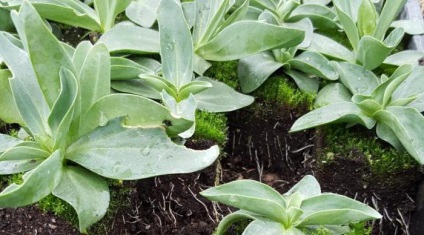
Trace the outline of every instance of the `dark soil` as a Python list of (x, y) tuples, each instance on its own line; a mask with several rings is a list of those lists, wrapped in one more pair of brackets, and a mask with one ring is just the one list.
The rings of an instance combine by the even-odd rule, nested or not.
[[(282, 106), (257, 101), (253, 107), (231, 113), (229, 117), (229, 140), (224, 152), (227, 154), (218, 163), (200, 172), (190, 174), (165, 176), (125, 183), (130, 189), (127, 195), (126, 201), (122, 201), (123, 206), (108, 216), (114, 219), (92, 230), (90, 234), (136, 234), (157, 235), (168, 234), (195, 235), (211, 235), (219, 220), (234, 209), (205, 200), (200, 196), (199, 192), (218, 183), (223, 183), (239, 179), (251, 179), (260, 180), (272, 186), (282, 193), (286, 191), (306, 174), (315, 175), (325, 192), (339, 193), (367, 203), (377, 209), (385, 217), (381, 220), (373, 223), (373, 234), (404, 234), (409, 224), (409, 216), (415, 208), (414, 198), (418, 181), (422, 178), (420, 173), (414, 171), (394, 173), (383, 177), (372, 174), (362, 153), (353, 151), (348, 158), (342, 155), (335, 157), (333, 161), (324, 164), (316, 155), (324, 144), (321, 136), (312, 131), (308, 131), (291, 134), (287, 133), (294, 120), (307, 110), (291, 110)], [(35, 206), (18, 209), (0, 209), (0, 234), (78, 234), (77, 229), (51, 214), (43, 214)], [(207, 146), (212, 143), (193, 143)]]

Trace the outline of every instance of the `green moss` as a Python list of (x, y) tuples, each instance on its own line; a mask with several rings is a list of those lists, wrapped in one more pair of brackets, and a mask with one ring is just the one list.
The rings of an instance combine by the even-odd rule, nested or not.
[(226, 61), (224, 62), (211, 62), (212, 64), (211, 68), (210, 68), (206, 71), (205, 76), (212, 78), (225, 83), (231, 87), (235, 89), (238, 87), (237, 66), (238, 62), (236, 61)]
[(71, 205), (61, 199), (51, 194), (41, 200), (37, 203), (38, 208), (40, 208), (44, 213), (48, 212), (51, 212), (57, 216), (63, 218), (67, 221), (73, 225), (77, 227), (78, 225), (78, 217), (75, 211)]
[(199, 140), (203, 139), (212, 140), (219, 144), (220, 146), (224, 146), (227, 139), (227, 117), (222, 113), (211, 113), (203, 111), (196, 111), (196, 129), (193, 138), (195, 140)]
[(310, 110), (312, 109), (313, 101), (316, 95), (312, 94), (305, 93), (298, 89), (294, 83), (290, 81), (284, 76), (273, 76), (266, 81), (260, 88), (256, 90), (253, 94), (255, 96), (266, 101), (276, 102), (283, 105), (291, 107), (306, 107)]
[[(351, 231), (345, 234), (348, 235), (367, 235), (371, 234), (372, 228), (373, 227), (369, 227), (366, 222), (361, 222), (363, 223), (349, 224)], [(332, 234), (328, 229), (324, 227), (320, 227), (317, 231), (312, 234), (315, 235), (330, 235)]]
[(334, 156), (341, 154), (346, 157), (355, 157), (355, 152), (362, 153), (369, 164), (371, 170), (374, 174), (381, 175), (389, 173), (393, 173), (418, 167), (418, 163), (406, 152), (399, 152), (388, 144), (380, 139), (376, 137), (375, 130), (367, 130), (363, 128), (359, 130), (347, 128), (343, 125), (335, 125), (324, 127), (325, 141), (327, 145), (324, 149), (323, 154), (323, 161), (331, 161)]

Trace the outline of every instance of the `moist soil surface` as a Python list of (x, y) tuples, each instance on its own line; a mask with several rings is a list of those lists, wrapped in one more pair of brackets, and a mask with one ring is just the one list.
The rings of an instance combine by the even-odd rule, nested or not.
[[(218, 183), (224, 183), (239, 179), (255, 179), (268, 184), (283, 193), (307, 174), (313, 174), (320, 183), (324, 192), (332, 192), (349, 196), (376, 208), (384, 217), (370, 225), (373, 229), (372, 234), (406, 234), (411, 214), (415, 208), (414, 199), (418, 183), (423, 176), (417, 171), (399, 172), (381, 177), (371, 174), (363, 154), (353, 149), (348, 158), (342, 155), (337, 155), (334, 160), (325, 164), (316, 157), (325, 144), (321, 135), (311, 131), (289, 134), (288, 131), (292, 124), (306, 109), (291, 110), (282, 106), (258, 101), (251, 107), (229, 114), (229, 139), (224, 149), (225, 153), (217, 163), (199, 172), (189, 174), (164, 176), (136, 181), (124, 182), (123, 187), (128, 189), (117, 210), (108, 212), (108, 221), (89, 230), (89, 234), (134, 234), (159, 235), (166, 234), (211, 235), (221, 218), (235, 209), (207, 201), (199, 195), (199, 192)], [(16, 209), (0, 209), (0, 234), (79, 234), (75, 226), (50, 213), (43, 213), (35, 206)], [(187, 142), (188, 147), (202, 148), (212, 144), (207, 142), (201, 143)], [(233, 231), (228, 234), (238, 234)]]

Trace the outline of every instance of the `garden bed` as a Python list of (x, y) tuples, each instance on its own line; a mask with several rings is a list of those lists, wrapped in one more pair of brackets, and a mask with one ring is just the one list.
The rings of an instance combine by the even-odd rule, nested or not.
[[(375, 138), (375, 133), (356, 127), (345, 130), (343, 125), (332, 128), (322, 128), (289, 134), (289, 129), (298, 118), (310, 110), (311, 100), (306, 96), (291, 103), (282, 101), (298, 92), (293, 84), (285, 79), (282, 73), (278, 73), (255, 94), (256, 100), (253, 105), (227, 114), (228, 124), (226, 144), (221, 147), (223, 153), (218, 161), (211, 166), (196, 173), (161, 176), (137, 181), (108, 181), (111, 192), (111, 205), (104, 219), (89, 229), (89, 234), (168, 234), (211, 235), (221, 218), (236, 209), (211, 202), (200, 196), (199, 192), (211, 187), (239, 179), (251, 179), (263, 182), (284, 193), (305, 175), (315, 175), (324, 192), (332, 192), (347, 196), (370, 205), (380, 212), (383, 218), (372, 223), (364, 223), (355, 228), (353, 234), (365, 234), (369, 229), (371, 234), (410, 234), (410, 227), (420, 223), (420, 219), (415, 217), (417, 191), (424, 178), (422, 170), (409, 155), (403, 155), (395, 160), (391, 157), (394, 151), (389, 145)], [(0, 209), (0, 234), (79, 234), (76, 215), (70, 206), (59, 200), (51, 197), (42, 201), (37, 205), (16, 209)], [(205, 149), (215, 143), (208, 139), (191, 139), (185, 145), (195, 149)], [(0, 129), (1, 134), (16, 131), (16, 126), (3, 125)], [(217, 77), (236, 72), (230, 71), (223, 75), (215, 71), (210, 75)], [(234, 226), (228, 234), (242, 234)], [(282, 83), (290, 88), (278, 89)], [(413, 48), (418, 49), (424, 47), (417, 44)], [(422, 39), (413, 39), (416, 44)], [(275, 96), (270, 95), (271, 91), (275, 92)], [(0, 190), (7, 185), (0, 185)], [(268, 95), (264, 96), (264, 89)]]

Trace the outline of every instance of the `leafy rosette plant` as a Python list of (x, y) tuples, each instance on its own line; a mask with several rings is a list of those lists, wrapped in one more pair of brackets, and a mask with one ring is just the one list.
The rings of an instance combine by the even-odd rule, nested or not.
[(66, 50), (53, 35), (30, 3), (24, 1), (19, 13), (12, 11), (12, 17), (22, 42), (11, 40), (11, 36), (4, 32), (0, 32), (0, 54), (10, 70), (0, 70), (0, 102), (3, 109), (0, 113), (0, 118), (8, 122), (21, 124), (32, 138), (26, 141), (3, 134), (0, 135), (0, 175), (23, 173), (23, 184), (11, 184), (0, 193), (0, 208), (25, 206), (38, 201), (51, 193), (69, 203), (78, 213), (80, 231), (85, 232), (88, 227), (102, 218), (107, 211), (110, 196), (107, 183), (103, 177), (125, 180), (140, 179), (160, 175), (192, 172), (208, 166), (218, 157), (219, 149), (216, 145), (202, 151), (195, 151), (174, 143), (168, 136), (176, 136), (190, 127), (194, 122), (171, 114), (169, 109), (147, 98), (125, 94), (110, 94), (110, 57), (107, 48), (103, 44), (92, 45), (88, 42), (83, 42), (74, 50)]
[(349, 232), (349, 224), (354, 223), (381, 218), (381, 215), (374, 209), (362, 203), (341, 195), (330, 193), (322, 193), (318, 181), (312, 176), (308, 175), (295, 185), (286, 193), (282, 195), (268, 185), (251, 180), (240, 180), (232, 182), (202, 191), (200, 194), (210, 200), (226, 204), (241, 209), (228, 215), (221, 220), (216, 231), (217, 235), (225, 234), (225, 231), (236, 221), (248, 219), (253, 220), (245, 229), (243, 233), (245, 235), (267, 234), (271, 235), (280, 234), (292, 234), (296, 235), (309, 234), (313, 234), (319, 229), (324, 229), (330, 234), (344, 234)]
[[(113, 82), (113, 88), (122, 92), (127, 92), (162, 100), (165, 105), (170, 108), (173, 113), (194, 121), (195, 111), (197, 108), (213, 112), (225, 112), (235, 110), (253, 103), (253, 97), (248, 96), (238, 93), (225, 84), (206, 77), (199, 77), (195, 78), (193, 72), (193, 45), (190, 30), (186, 23), (181, 5), (178, 1), (172, 0), (162, 0), (159, 5), (157, 14), (160, 31), (160, 51), (162, 66), (149, 59), (139, 63), (131, 68), (140, 68), (134, 71), (134, 75), (139, 72), (139, 79), (133, 79), (129, 76), (130, 80), (119, 78), (121, 80)], [(190, 131), (180, 135), (183, 137), (188, 137), (192, 135), (194, 128), (194, 124)], [(117, 67), (117, 78), (121, 72), (126, 74), (126, 70)], [(131, 63), (129, 60), (123, 59), (122, 62)], [(144, 71), (140, 67), (143, 62)]]
[(347, 63), (340, 63), (336, 66), (339, 71), (341, 83), (328, 84), (317, 94), (315, 106), (318, 108), (301, 117), (292, 125), (290, 132), (298, 131), (331, 123), (346, 122), (350, 125), (359, 124), (371, 129), (376, 126), (377, 136), (392, 145), (399, 150), (406, 149), (420, 164), (424, 164), (424, 139), (422, 136), (424, 129), (424, 118), (421, 113), (424, 111), (423, 98), (424, 90), (422, 84), (424, 76), (424, 68), (419, 66), (413, 70), (411, 65), (405, 65), (401, 66), (389, 77), (382, 75), (381, 78), (376, 77), (371, 71), (367, 70), (360, 66)]
[[(287, 28), (262, 22), (255, 20), (244, 20), (248, 12), (249, 6), (249, 0), (243, 0), (234, 10), (230, 11), (234, 5), (235, 1), (225, 0), (197, 0), (194, 2), (181, 4), (183, 8), (185, 24), (192, 28), (192, 41), (194, 50), (193, 67), (195, 72), (201, 75), (212, 65), (207, 61), (226, 61), (239, 59), (263, 51), (279, 47), (289, 47), (297, 45), (303, 40), (304, 34), (302, 30)], [(120, 30), (111, 30), (101, 37), (99, 41), (104, 43), (113, 52), (126, 52), (140, 54), (145, 54), (141, 41), (143, 37), (148, 39), (151, 43), (159, 42), (159, 38), (155, 39), (144, 34), (147, 29), (140, 27), (128, 22), (124, 22), (117, 25)], [(146, 4), (152, 4), (151, 10), (159, 4), (152, 1), (146, 1)], [(122, 35), (133, 35), (122, 40)], [(256, 35), (252, 38), (252, 32)], [(171, 14), (180, 14), (171, 12)], [(173, 17), (180, 17), (179, 15)]]
[[(386, 59), (399, 44), (403, 37), (405, 32), (412, 34), (420, 34), (424, 33), (424, 27), (420, 26), (416, 27), (406, 27), (406, 25), (417, 25), (412, 21), (407, 20), (395, 23), (393, 22), (405, 4), (406, 0), (391, 0), (385, 1), (379, 13), (372, 0), (332, 0), (339, 21), (348, 39), (353, 51), (349, 53), (345, 47), (331, 39), (320, 36), (314, 38), (314, 42), (308, 48), (309, 51), (315, 51), (328, 56), (353, 63), (359, 64), (370, 70), (372, 70), (384, 63), (392, 64), (398, 66), (407, 63), (417, 64), (417, 60), (422, 57), (424, 53), (420, 53), (415, 51), (405, 51), (391, 58), (385, 62)], [(391, 26), (395, 28), (389, 32)]]
[(69, 0), (0, 0), (0, 7), (8, 9), (17, 9), (26, 1), (30, 2), (36, 9), (43, 18), (53, 21), (77, 27), (88, 29), (88, 30), (102, 33), (107, 31), (114, 26), (115, 20), (118, 14), (124, 11), (131, 2), (133, 0), (94, 0), (94, 9), (81, 1)]
[[(319, 84), (317, 78), (323, 78), (329, 80), (337, 80), (338, 74), (327, 58), (317, 52), (309, 51), (304, 51), (311, 43), (314, 39), (314, 26), (309, 18), (313, 19), (319, 25), (329, 25), (325, 21), (334, 22), (335, 14), (331, 15), (332, 10), (325, 6), (318, 3), (312, 3), (302, 4), (297, 0), (281, 0), (279, 1), (252, 1), (250, 4), (257, 8), (258, 14), (258, 20), (285, 27), (297, 28), (305, 31), (305, 37), (302, 43), (294, 47), (279, 48), (263, 52), (244, 58), (240, 59), (238, 66), (238, 75), (240, 84), (242, 91), (248, 93), (253, 91), (266, 81), (274, 72), (281, 68), (283, 72), (294, 80), (300, 89), (306, 92), (317, 93)], [(293, 19), (291, 13), (298, 12)], [(295, 11), (301, 7), (300, 11)], [(301, 16), (305, 18), (298, 18)]]

